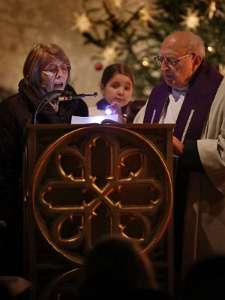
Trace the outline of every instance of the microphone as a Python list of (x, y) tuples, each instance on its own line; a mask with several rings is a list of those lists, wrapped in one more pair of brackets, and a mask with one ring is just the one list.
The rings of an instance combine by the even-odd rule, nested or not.
[(36, 110), (35, 111), (33, 120), (33, 124), (36, 125), (37, 121), (37, 116), (38, 114), (46, 105), (47, 104), (54, 99), (55, 99), (59, 96), (61, 95), (62, 91), (50, 91), (52, 92), (48, 92), (40, 102), (38, 105)]
[(50, 102), (53, 101), (57, 102), (67, 100), (73, 100), (82, 98), (88, 96), (92, 96), (96, 97), (98, 93), (96, 92), (90, 93), (86, 93), (78, 94), (74, 95), (74, 93), (69, 91), (56, 90), (47, 93), (42, 100), (38, 105), (36, 110), (35, 111), (33, 119), (33, 124), (36, 125), (37, 121), (37, 116), (40, 111)]
[(83, 93), (74, 95), (72, 92), (63, 92), (65, 93), (61, 93), (63, 94), (57, 97), (58, 101), (71, 100), (77, 99), (89, 96), (95, 97), (99, 94), (97, 92), (89, 93)]

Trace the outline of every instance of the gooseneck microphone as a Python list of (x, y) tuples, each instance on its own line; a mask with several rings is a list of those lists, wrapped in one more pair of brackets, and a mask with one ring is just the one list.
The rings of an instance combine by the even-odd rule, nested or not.
[(71, 100), (72, 100), (76, 99), (90, 96), (92, 97), (96, 97), (98, 94), (97, 92), (89, 93), (83, 93), (74, 95), (74, 93), (66, 91), (67, 92), (63, 92), (58, 98), (58, 101)]
[(74, 93), (69, 91), (56, 90), (47, 93), (42, 100), (38, 105), (36, 110), (35, 111), (33, 119), (33, 124), (36, 125), (37, 121), (37, 116), (40, 111), (50, 102), (53, 101), (57, 103), (57, 102), (67, 100), (65, 101), (79, 99), (84, 97), (91, 96), (96, 97), (98, 93), (96, 92), (90, 93), (86, 93), (78, 94), (74, 95)]
[(62, 94), (62, 91), (50, 91), (52, 92), (48, 92), (43, 98), (38, 105), (35, 111), (33, 119), (33, 124), (36, 125), (37, 121), (37, 116), (38, 114), (46, 105), (47, 104), (54, 99), (55, 99)]

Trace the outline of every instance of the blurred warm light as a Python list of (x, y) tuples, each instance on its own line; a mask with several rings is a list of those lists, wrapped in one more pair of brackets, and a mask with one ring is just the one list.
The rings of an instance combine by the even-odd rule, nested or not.
[(139, 16), (140, 20), (146, 22), (150, 20), (151, 18), (149, 10), (145, 7), (141, 8), (139, 12)]
[(111, 45), (113, 46), (108, 46), (103, 50), (102, 54), (104, 61), (105, 65), (112, 63), (116, 60), (117, 56), (116, 49), (115, 50), (115, 45)]
[(216, 2), (214, 1), (212, 1), (209, 6), (209, 11), (208, 15), (209, 19), (212, 19), (215, 14), (216, 10), (217, 10), (216, 7)]
[(113, 0), (113, 3), (115, 7), (120, 8), (122, 5), (122, 0)]
[(225, 75), (225, 66), (223, 64), (219, 64), (219, 70), (222, 75)]
[(215, 49), (211, 46), (208, 46), (207, 49), (209, 52), (214, 52)]
[(200, 22), (199, 18), (198, 13), (197, 11), (193, 11), (192, 9), (188, 9), (187, 14), (187, 15), (183, 17), (183, 21), (182, 24), (184, 24), (187, 28), (195, 30), (193, 29), (195, 29), (199, 26)]
[(142, 64), (144, 67), (148, 67), (149, 65), (149, 61), (147, 57), (144, 57), (142, 60)]
[(91, 23), (88, 17), (85, 13), (79, 14), (75, 13), (73, 14), (74, 16), (75, 21), (74, 19), (75, 26), (74, 24), (73, 29), (78, 29), (81, 33), (86, 32), (88, 32), (89, 31), (91, 27)]

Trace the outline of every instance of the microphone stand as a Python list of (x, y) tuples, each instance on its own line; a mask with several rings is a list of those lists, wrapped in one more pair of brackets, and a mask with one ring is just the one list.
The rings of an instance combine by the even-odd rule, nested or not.
[[(56, 101), (69, 100), (79, 99), (88, 96), (92, 96), (96, 97), (98, 93), (97, 92), (91, 93), (85, 93), (74, 95), (73, 95), (70, 93), (62, 91), (63, 90), (54, 90), (56, 91), (52, 91), (46, 94), (43, 99), (38, 105), (36, 110), (35, 111), (33, 119), (33, 124), (36, 125), (37, 121), (37, 116), (40, 111), (50, 102), (54, 99), (56, 99)], [(65, 97), (63, 94), (65, 93)], [(59, 98), (62, 97), (61, 99)]]

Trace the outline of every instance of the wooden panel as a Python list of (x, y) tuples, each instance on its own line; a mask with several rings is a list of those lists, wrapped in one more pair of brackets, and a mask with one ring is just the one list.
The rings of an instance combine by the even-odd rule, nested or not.
[[(24, 215), (27, 241), (27, 271), (29, 278), (39, 287), (33, 292), (32, 299), (51, 297), (51, 295), (60, 295), (59, 286), (63, 288), (63, 284), (56, 284), (68, 279), (67, 274), (77, 276), (85, 254), (101, 236), (115, 234), (137, 239), (143, 250), (148, 252), (156, 267), (158, 278), (163, 288), (171, 290), (173, 274), (172, 265), (172, 230), (169, 226), (172, 215), (172, 149), (171, 145), (172, 135), (172, 126), (160, 125), (136, 125), (132, 124), (124, 126), (100, 125), (91, 125), (83, 126), (69, 125), (65, 126), (45, 125), (32, 126), (28, 128), (28, 137), (25, 163), (26, 173), (24, 177), (25, 197)], [(71, 271), (75, 268), (76, 272)]]

